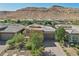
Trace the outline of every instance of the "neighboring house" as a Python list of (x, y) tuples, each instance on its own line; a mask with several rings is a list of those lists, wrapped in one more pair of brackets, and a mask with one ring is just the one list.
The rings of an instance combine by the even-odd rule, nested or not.
[(23, 31), (24, 30), (24, 26), (19, 24), (0, 24), (0, 43), (2, 41), (6, 41), (11, 38), (16, 34)]
[(79, 26), (77, 25), (72, 25), (72, 26), (71, 30), (65, 30), (71, 35), (69, 35), (70, 37), (69, 40), (70, 38), (69, 42), (72, 43), (77, 44), (78, 43), (79, 45)]
[(55, 29), (49, 26), (40, 25), (36, 24), (33, 24), (26, 27), (26, 36), (29, 36), (31, 31), (38, 31), (41, 32), (39, 31), (43, 32), (44, 36), (44, 39), (54, 39), (54, 35)]
[(54, 26), (57, 28), (61, 26), (62, 27), (64, 28), (69, 35), (69, 42), (72, 43), (79, 43), (79, 26), (77, 25), (67, 25), (62, 24)]

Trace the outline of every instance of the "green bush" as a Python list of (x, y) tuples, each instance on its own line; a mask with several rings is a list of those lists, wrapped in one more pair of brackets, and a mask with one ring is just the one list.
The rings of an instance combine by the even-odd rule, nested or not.
[(60, 27), (56, 29), (55, 33), (55, 37), (56, 41), (57, 41), (63, 46), (65, 41), (68, 40), (68, 36), (64, 28), (62, 27)]
[(33, 49), (32, 48), (32, 46), (30, 42), (26, 44), (25, 43), (25, 48), (29, 50)]
[(79, 51), (77, 51), (77, 55), (79, 55)]
[(15, 41), (16, 40), (9, 40), (8, 39), (7, 44), (9, 44), (9, 49), (12, 49), (16, 47), (14, 45)]
[(75, 45), (76, 48), (79, 49), (79, 45)]
[(32, 55), (37, 56), (43, 55), (42, 54), (42, 53), (44, 49), (43, 47), (38, 48), (40, 49), (32, 50)]
[(26, 49), (31, 50), (32, 54), (33, 55), (38, 56), (36, 55), (41, 55), (42, 51), (44, 50), (43, 45), (43, 33), (41, 32), (32, 31), (30, 34), (30, 39), (28, 39), (28, 41), (25, 46)]
[(33, 49), (37, 49), (43, 45), (43, 33), (42, 32), (38, 32), (32, 31), (31, 36), (32, 48)]
[(12, 37), (12, 39), (9, 39), (7, 42), (8, 45), (9, 43), (10, 48), (16, 47), (14, 48), (20, 48), (20, 45), (22, 45), (24, 41), (24, 35), (23, 35), (20, 33), (17, 34)]

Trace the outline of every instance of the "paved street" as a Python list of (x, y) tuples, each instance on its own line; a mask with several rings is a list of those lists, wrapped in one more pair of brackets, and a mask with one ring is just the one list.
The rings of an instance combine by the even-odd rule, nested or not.
[(63, 50), (59, 44), (60, 43), (55, 42), (55, 44), (53, 40), (47, 40), (45, 43), (44, 57), (45, 56), (66, 56), (66, 55)]

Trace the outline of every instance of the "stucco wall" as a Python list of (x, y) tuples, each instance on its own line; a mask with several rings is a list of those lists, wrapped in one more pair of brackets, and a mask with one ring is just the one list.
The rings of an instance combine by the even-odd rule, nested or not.
[(48, 31), (44, 32), (44, 39), (54, 39), (54, 33), (49, 31), (47, 32)]
[(7, 40), (13, 37), (14, 33), (1, 33), (0, 36), (0, 40)]

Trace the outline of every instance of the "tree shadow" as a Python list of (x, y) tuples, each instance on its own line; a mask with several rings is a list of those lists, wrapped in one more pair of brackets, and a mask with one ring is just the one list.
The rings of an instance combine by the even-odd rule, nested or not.
[(45, 39), (44, 42), (44, 47), (56, 47), (55, 40), (53, 39)]
[(0, 45), (5, 45), (6, 43), (6, 41), (4, 41), (0, 40)]

